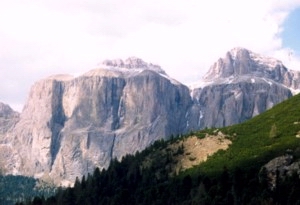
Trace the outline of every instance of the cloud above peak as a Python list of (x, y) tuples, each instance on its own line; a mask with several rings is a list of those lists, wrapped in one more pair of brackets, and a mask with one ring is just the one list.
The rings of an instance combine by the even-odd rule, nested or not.
[(25, 101), (30, 85), (39, 78), (58, 73), (81, 73), (92, 68), (104, 59), (126, 58), (130, 56), (136, 56), (159, 65), (172, 77), (182, 82), (187, 83), (199, 79), (218, 58), (234, 47), (244, 47), (259, 53), (270, 55), (290, 64), (294, 70), (298, 64), (299, 56), (288, 57), (288, 49), (283, 45), (281, 34), (284, 28), (284, 22), (291, 11), (300, 6), (300, 0), (271, 0), (261, 1), (257, 0), (247, 1), (230, 0), (226, 1), (211, 0), (206, 2), (195, 0), (184, 1), (180, 0), (150, 0), (140, 1), (136, 0), (120, 1), (89, 0), (85, 1), (73, 0), (54, 0), (50, 1), (28, 0), (0, 1), (0, 100), (9, 103), (21, 104)]

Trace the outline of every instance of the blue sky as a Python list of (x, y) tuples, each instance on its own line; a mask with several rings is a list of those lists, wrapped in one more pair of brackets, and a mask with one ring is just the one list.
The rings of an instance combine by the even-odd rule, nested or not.
[(228, 0), (224, 1), (216, 0), (205, 1), (193, 0), (128, 0), (124, 1), (116, 0), (53, 0), (49, 1), (33, 0), (0, 1), (0, 101), (11, 105), (14, 109), (21, 110), (29, 94), (30, 88), (34, 82), (47, 76), (60, 73), (79, 74), (95, 68), (98, 63), (106, 59), (120, 58), (125, 59), (132, 56), (140, 57), (145, 61), (160, 65), (169, 75), (183, 83), (188, 84), (200, 80), (214, 62), (219, 58), (224, 56), (227, 51), (235, 47), (244, 47), (261, 54), (277, 58), (282, 61), (288, 68), (300, 70), (300, 54), (298, 34), (299, 34), (299, 16), (300, 0)]
[(288, 16), (283, 25), (283, 30), (282, 34), (283, 46), (291, 48), (296, 55), (300, 55), (300, 8), (296, 8), (298, 9), (293, 10)]

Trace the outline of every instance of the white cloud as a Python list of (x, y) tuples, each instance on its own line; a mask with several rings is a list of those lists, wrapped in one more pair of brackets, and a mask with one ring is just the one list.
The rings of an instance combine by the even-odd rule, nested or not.
[(56, 73), (81, 73), (90, 69), (100, 61), (107, 58), (126, 58), (134, 55), (162, 66), (170, 76), (186, 83), (200, 78), (208, 69), (213, 62), (224, 55), (226, 51), (236, 46), (248, 48), (256, 52), (280, 58), (294, 68), (298, 66), (300, 61), (298, 56), (286, 60), (286, 49), (283, 45), (280, 36), (284, 20), (291, 11), (300, 5), (300, 0), (269, 0), (263, 1), (257, 0), (247, 1), (229, 0), (225, 1), (213, 0), (209, 1), (187, 0), (150, 0), (140, 1), (136, 0), (120, 1), (89, 0), (85, 1), (73, 0), (55, 0), (49, 1), (25, 0), (0, 1), (0, 100), (8, 103), (21, 104), (26, 98), (30, 85), (39, 78)]

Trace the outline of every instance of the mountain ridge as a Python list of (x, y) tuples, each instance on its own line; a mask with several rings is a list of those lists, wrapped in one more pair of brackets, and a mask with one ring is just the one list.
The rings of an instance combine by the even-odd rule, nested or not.
[(212, 65), (206, 75), (197, 83), (190, 86), (192, 96), (195, 101), (201, 108), (202, 118), (199, 122), (204, 126), (201, 128), (210, 127), (221, 127), (239, 123), (251, 118), (257, 115), (286, 99), (299, 92), (300, 72), (288, 70), (281, 62), (273, 58), (263, 56), (243, 48), (235, 48), (225, 54), (224, 58), (219, 58), (217, 62)]
[[(38, 177), (49, 175), (55, 182), (66, 186), (74, 181), (76, 177), (92, 172), (95, 167), (106, 168), (114, 157), (120, 159), (124, 154), (132, 153), (145, 148), (156, 140), (174, 134), (179, 134), (187, 128), (184, 122), (185, 113), (180, 110), (187, 110), (192, 104), (192, 100), (189, 95), (188, 88), (181, 84), (174, 84), (167, 78), (151, 70), (144, 69), (140, 72), (136, 72), (132, 75), (121, 75), (117, 72), (104, 69), (98, 69), (74, 78), (62, 76), (54, 76), (36, 82), (31, 89), (28, 100), (21, 114), (20, 119), (11, 132), (7, 133), (5, 140), (11, 144), (3, 144), (0, 151), (4, 155), (3, 162), (5, 170), (15, 170), (16, 173)], [(14, 163), (4, 163), (11, 158), (15, 158)], [(101, 71), (108, 71), (114, 74), (103, 75)], [(9, 149), (9, 155), (3, 153)]]
[[(224, 83), (228, 83), (228, 77), (230, 81), (231, 80), (236, 80), (242, 76), (245, 78), (253, 79), (258, 78), (266, 79), (267, 82), (271, 80), (277, 83), (283, 84), (287, 87), (295, 90), (299, 89), (300, 77), (300, 72), (295, 70), (289, 70), (285, 67), (281, 61), (274, 58), (269, 57), (259, 54), (253, 52), (244, 48), (233, 48), (232, 50), (228, 51), (224, 57), (219, 59), (212, 65), (208, 71), (199, 82), (193, 83), (193, 88), (202, 87), (213, 83), (218, 84)], [(295, 93), (295, 94), (299, 93), (299, 90)]]
[[(190, 89), (186, 86), (171, 78), (158, 66), (145, 62), (138, 58), (129, 58), (129, 60), (107, 60), (96, 69), (87, 72), (81, 76), (59, 75), (51, 76), (35, 83), (32, 87), (27, 101), (17, 123), (4, 132), (0, 152), (2, 159), (0, 167), (10, 173), (40, 177), (44, 176), (52, 178), (56, 184), (67, 186), (74, 181), (76, 177), (92, 172), (95, 167), (106, 168), (113, 158), (121, 159), (125, 155), (144, 149), (155, 141), (209, 127), (221, 127), (239, 123), (259, 114), (270, 108), (276, 104), (292, 96), (291, 92), (280, 76), (291, 76), (289, 82), (299, 82), (291, 75), (283, 75), (277, 72), (273, 79), (279, 78), (278, 82), (261, 78), (248, 78), (243, 75), (252, 69), (245, 67), (251, 62), (249, 50), (236, 50), (235, 64), (229, 58), (219, 59), (220, 63), (212, 66), (209, 76), (214, 77), (213, 73), (221, 73), (225, 81), (218, 80), (203, 87)], [(236, 81), (227, 82), (228, 74), (233, 74), (238, 73)], [(255, 69), (263, 69), (269, 65), (257, 65)], [(285, 67), (274, 67), (278, 70), (282, 69), (288, 73)], [(298, 84), (294, 83), (296, 90)]]

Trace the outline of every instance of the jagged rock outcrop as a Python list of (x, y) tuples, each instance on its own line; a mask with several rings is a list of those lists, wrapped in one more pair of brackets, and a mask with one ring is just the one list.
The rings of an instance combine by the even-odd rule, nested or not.
[(8, 105), (1, 102), (0, 103), (0, 136), (5, 133), (12, 127), (13, 127), (15, 123), (19, 120), (19, 113), (15, 111)]
[(292, 176), (295, 172), (298, 175), (300, 175), (300, 161), (296, 161), (293, 156), (289, 153), (286, 154), (275, 158), (270, 161), (261, 168), (260, 175), (261, 175), (265, 174), (268, 179), (269, 183), (269, 188), (273, 190), (275, 187), (276, 189), (276, 183), (278, 179), (279, 178), (283, 179), (288, 176)]
[(4, 174), (9, 172), (11, 173), (15, 173), (15, 171), (14, 167), (16, 163), (16, 153), (14, 148), (10, 145), (10, 141), (9, 140), (7, 141), (4, 136), (5, 136), (7, 132), (11, 130), (19, 120), (19, 113), (15, 111), (8, 105), (1, 102), (0, 103), (0, 174)]
[(213, 65), (200, 83), (192, 88), (192, 96), (201, 108), (201, 119), (199, 120), (201, 128), (208, 127), (221, 127), (239, 123), (251, 118), (257, 115), (288, 98), (292, 96), (292, 91), (295, 92), (299, 87), (300, 77), (299, 79), (300, 72), (294, 71), (290, 71), (279, 61), (275, 59), (261, 56), (243, 48), (235, 48), (226, 54), (225, 58), (221, 58)]
[(142, 68), (145, 69), (149, 69), (161, 74), (166, 75), (167, 75), (163, 69), (158, 65), (157, 65), (150, 63), (149, 64), (145, 62), (141, 59), (136, 57), (131, 57), (123, 61), (122, 59), (106, 60), (105, 60), (99, 65), (104, 66), (105, 66), (113, 68), (122, 68), (133, 69), (138, 68), (138, 69)]
[(246, 49), (242, 48), (235, 48), (228, 52), (227, 51), (225, 58), (221, 58), (215, 63), (213, 65), (203, 79), (207, 82), (215, 82), (224, 83), (234, 79), (243, 77), (243, 78), (247, 77), (252, 79), (258, 78), (265, 79), (269, 83), (271, 83), (270, 80), (274, 82), (278, 83), (292, 89), (299, 89), (300, 83), (300, 72), (298, 71), (289, 70), (284, 66), (282, 62), (276, 59), (260, 55)]
[(16, 125), (11, 133), (6, 136), (13, 146), (20, 148), (15, 155), (17, 161), (15, 170), (19, 170), (19, 174), (41, 176), (47, 174), (58, 183), (63, 179), (63, 185), (74, 181), (76, 177), (93, 171), (95, 167), (106, 168), (112, 158), (120, 158), (125, 155), (143, 149), (156, 140), (182, 133), (187, 131), (186, 120), (186, 111), (191, 108), (193, 103), (189, 93), (189, 89), (185, 86), (168, 77), (163, 70), (156, 72), (161, 68), (157, 66), (149, 65), (141, 60), (134, 58), (117, 65), (111, 61), (106, 61), (102, 68), (96, 69), (76, 78), (69, 76), (53, 76), (38, 82), (31, 89), (28, 100), (20, 117), (20, 121)]

